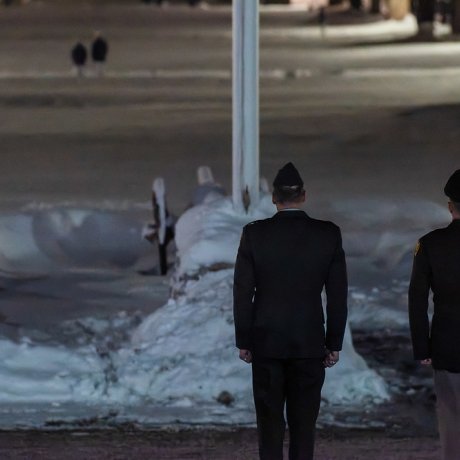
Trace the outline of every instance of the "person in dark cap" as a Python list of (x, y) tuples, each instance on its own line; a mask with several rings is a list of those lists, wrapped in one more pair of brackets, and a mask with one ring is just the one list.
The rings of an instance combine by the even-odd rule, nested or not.
[[(409, 315), (414, 357), (424, 366), (433, 366), (439, 431), (444, 460), (458, 459), (460, 451), (460, 342), (459, 338), (460, 326), (460, 170), (456, 170), (449, 179), (444, 190), (449, 199), (448, 207), (453, 219), (447, 227), (435, 230), (422, 237), (416, 245), (411, 280), (409, 290)], [(428, 311), (430, 289), (433, 293), (434, 312), (430, 326)]]
[[(236, 342), (240, 358), (247, 363), (252, 363), (253, 389), (257, 420), (260, 460), (281, 460), (283, 456), (283, 441), (285, 433), (285, 406), (290, 436), (289, 460), (307, 460), (313, 458), (315, 427), (319, 409), (326, 368), (333, 366), (338, 362), (343, 340), (347, 315), (347, 274), (340, 229), (333, 223), (310, 218), (301, 208), (306, 198), (303, 180), (293, 164), (288, 162), (278, 173), (273, 183), (274, 188), (272, 198), (278, 212), (271, 218), (250, 223), (244, 227), (235, 266), (234, 281), (234, 315)], [(325, 331), (322, 298), (323, 287), (327, 295), (327, 318)]]

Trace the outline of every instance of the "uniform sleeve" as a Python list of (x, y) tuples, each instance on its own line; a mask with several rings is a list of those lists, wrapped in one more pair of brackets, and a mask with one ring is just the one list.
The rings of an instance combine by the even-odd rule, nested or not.
[(429, 294), (431, 282), (431, 270), (427, 252), (423, 242), (419, 242), (416, 247), (413, 264), (412, 274), (409, 289), (409, 318), (413, 349), (414, 359), (419, 360), (427, 359), (431, 357), (430, 346), (430, 339), (428, 311), (429, 301)]
[(253, 259), (250, 246), (249, 238), (247, 234), (247, 228), (245, 227), (242, 234), (235, 265), (233, 294), (234, 304), (234, 317), (236, 341), (237, 348), (250, 350), (252, 348), (251, 333), (253, 318), (254, 306), (253, 301), (255, 290), (255, 279)]
[(330, 265), (328, 274), (325, 285), (327, 300), (326, 310), (327, 316), (326, 343), (326, 347), (331, 351), (340, 351), (342, 348), (343, 339), (345, 331), (348, 310), (347, 305), (348, 286), (346, 264), (344, 251), (342, 247), (342, 239), (340, 229), (338, 230), (337, 242), (333, 258)]

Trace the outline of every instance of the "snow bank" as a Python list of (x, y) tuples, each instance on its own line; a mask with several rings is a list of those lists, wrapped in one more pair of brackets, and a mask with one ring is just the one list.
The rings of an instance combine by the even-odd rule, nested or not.
[[(197, 280), (188, 280), (183, 289), (183, 294), (147, 318), (132, 337), (135, 352), (125, 356), (126, 364), (120, 379), (124, 387), (130, 388), (138, 395), (150, 395), (154, 400), (163, 401), (168, 400), (174, 404), (191, 404), (215, 402), (222, 392), (227, 391), (235, 398), (235, 407), (251, 407), (252, 402), (250, 366), (245, 365), (238, 359), (234, 341), (234, 329), (232, 313), (232, 297), (233, 269), (204, 274)], [(388, 398), (386, 384), (374, 371), (370, 370), (362, 358), (354, 351), (349, 330), (347, 330), (344, 347), (340, 363), (337, 367), (328, 371), (322, 398), (333, 404), (361, 403), (369, 400), (379, 402)]]
[(338, 200), (331, 203), (323, 203), (320, 210), (327, 216), (334, 216), (334, 220), (342, 227), (344, 246), (348, 259), (355, 258), (368, 263), (383, 271), (392, 269), (398, 266), (408, 254), (411, 264), (413, 251), (417, 239), (431, 229), (448, 225), (451, 218), (447, 208), (432, 202), (418, 200), (396, 201), (366, 198), (358, 199)]
[(185, 212), (178, 221), (176, 225), (176, 243), (179, 262), (177, 275), (192, 274), (203, 268), (209, 268), (216, 264), (234, 264), (243, 226), (254, 220), (263, 219), (274, 214), (276, 210), (271, 201), (271, 197), (267, 195), (262, 198), (260, 205), (251, 215), (241, 214), (236, 212), (230, 199), (226, 198), (219, 198), (192, 208)]
[[(388, 274), (404, 274), (406, 278), (409, 276), (413, 250), (419, 237), (431, 229), (447, 225), (451, 219), (447, 208), (432, 202), (417, 200), (397, 201), (367, 198), (353, 198), (355, 199), (337, 200), (331, 203), (317, 203), (312, 215), (327, 219), (332, 218), (342, 229), (343, 241), (348, 263), (358, 264), (362, 271), (374, 271), (384, 277)], [(241, 233), (241, 227), (250, 221), (271, 216), (276, 211), (269, 195), (264, 195), (259, 206), (252, 215), (239, 215), (234, 210), (229, 199), (216, 199), (190, 209), (182, 215), (176, 226), (176, 241), (179, 260), (178, 275), (195, 272), (204, 267), (211, 267), (216, 264), (233, 264)]]
[[(112, 404), (123, 408), (150, 406), (189, 414), (186, 421), (216, 421), (209, 414), (218, 414), (224, 423), (253, 423), (250, 368), (238, 359), (234, 341), (232, 306), (233, 265), (243, 225), (250, 221), (271, 216), (275, 211), (269, 196), (264, 196), (257, 210), (250, 216), (235, 213), (230, 200), (216, 196), (186, 212), (177, 223), (178, 266), (173, 281), (175, 295), (161, 308), (149, 316), (137, 328), (132, 318), (121, 318), (113, 327), (103, 321), (79, 321), (83, 335), (73, 347), (34, 345), (26, 340), (20, 343), (0, 339), (0, 401), (7, 403), (42, 403), (63, 404), (73, 402), (95, 405)], [(92, 261), (115, 264), (136, 260), (141, 225), (113, 212), (70, 209), (48, 209), (0, 218), (0, 269), (28, 270), (59, 267)], [(385, 270), (400, 264), (418, 236), (434, 226), (448, 221), (444, 209), (426, 203), (398, 204), (368, 201), (334, 203), (335, 209), (325, 207), (323, 211), (343, 227), (346, 250), (351, 258)], [(384, 401), (389, 395), (386, 383), (354, 350), (348, 329), (340, 363), (328, 371), (323, 393), (324, 399), (331, 404), (358, 404)], [(405, 310), (406, 279), (385, 289), (355, 287), (350, 290), (351, 324), (360, 328), (408, 326)], [(226, 391), (234, 401), (227, 408), (216, 400)], [(154, 420), (160, 410), (151, 414), (150, 420)]]
[(44, 272), (66, 267), (99, 266), (130, 267), (143, 253), (148, 245), (140, 239), (142, 222), (119, 212), (87, 209), (65, 208), (53, 208), (25, 212), (20, 214), (8, 214), (0, 216), (0, 272)]
[(405, 280), (395, 280), (392, 286), (386, 286), (382, 288), (372, 287), (371, 289), (359, 288), (355, 286), (350, 286), (349, 291), (349, 324), (355, 329), (367, 330), (388, 329), (394, 330), (403, 329), (408, 329), (409, 325), (407, 307), (408, 302), (407, 295), (409, 282)]
[(339, 363), (334, 367), (327, 370), (325, 383), (323, 389), (322, 396), (328, 403), (337, 404), (360, 404), (368, 401), (379, 403), (389, 399), (389, 394), (387, 385), (383, 378), (374, 371), (369, 368), (363, 358), (354, 350), (350, 329), (348, 325), (347, 327)]
[[(223, 391), (228, 391), (235, 399), (235, 405), (252, 405), (250, 369), (238, 359), (234, 341), (234, 330), (232, 314), (232, 292), (233, 270), (229, 269), (197, 275), (202, 269), (234, 263), (242, 226), (252, 220), (271, 216), (275, 211), (269, 196), (264, 196), (260, 205), (252, 216), (242, 215), (235, 212), (229, 199), (222, 199), (190, 209), (178, 222), (176, 240), (179, 264), (178, 273), (187, 280), (175, 286), (178, 296), (145, 320), (132, 338), (137, 353), (130, 357), (123, 373), (124, 386), (132, 388), (137, 394), (150, 393), (153, 398), (168, 399), (180, 405), (184, 400), (193, 403), (215, 401)], [(326, 400), (332, 403), (361, 403), (369, 400), (379, 402), (389, 397), (386, 385), (382, 378), (369, 368), (361, 357), (354, 351), (350, 334), (348, 330), (340, 364), (328, 373), (323, 395)], [(145, 369), (142, 376), (138, 369)]]
[(120, 367), (119, 377), (121, 385), (142, 397), (148, 396), (157, 402), (183, 406), (212, 402), (216, 403), (216, 398), (224, 391), (230, 392), (235, 399), (235, 404), (246, 406), (250, 400), (250, 366), (242, 366), (236, 355), (233, 337), (234, 333), (232, 314), (232, 270), (222, 270), (214, 273), (208, 273), (197, 280), (189, 280), (184, 287), (186, 293), (175, 300), (171, 300), (162, 308), (145, 320), (134, 334), (132, 342), (134, 349), (125, 351), (121, 358), (125, 361)]
[(100, 359), (91, 347), (80, 348), (77, 353), (64, 347), (35, 346), (25, 341), (21, 345), (5, 340), (0, 340), (0, 402), (26, 402), (30, 403), (43, 402), (61, 403), (71, 401), (80, 402), (100, 400), (103, 396), (106, 387), (104, 374)]

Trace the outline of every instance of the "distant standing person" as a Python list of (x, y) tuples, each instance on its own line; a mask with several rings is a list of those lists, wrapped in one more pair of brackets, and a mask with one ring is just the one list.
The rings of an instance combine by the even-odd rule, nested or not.
[(102, 37), (100, 32), (95, 32), (95, 36), (92, 45), (92, 58), (94, 63), (96, 67), (96, 72), (97, 76), (101, 76), (103, 74), (104, 66), (107, 58), (108, 50), (109, 50), (107, 41)]
[[(416, 245), (412, 275), (409, 290), (409, 314), (414, 356), (423, 365), (434, 367), (434, 383), (437, 400), (438, 424), (444, 460), (460, 459), (460, 342), (459, 338), (460, 324), (460, 168), (449, 179), (444, 189), (445, 193), (449, 199), (448, 207), (453, 219), (447, 227), (435, 230), (422, 237)], [(433, 293), (434, 312), (430, 328), (428, 312), (430, 289)]]
[(87, 51), (85, 46), (81, 42), (77, 42), (77, 43), (72, 49), (71, 53), (71, 57), (77, 73), (78, 77), (83, 77), (83, 69), (85, 64), (87, 60)]

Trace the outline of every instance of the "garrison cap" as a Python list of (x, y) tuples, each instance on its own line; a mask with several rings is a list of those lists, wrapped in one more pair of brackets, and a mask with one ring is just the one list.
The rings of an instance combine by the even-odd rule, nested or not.
[(460, 169), (458, 169), (451, 175), (445, 186), (444, 191), (447, 196), (454, 202), (460, 202)]
[(298, 171), (295, 167), (292, 162), (289, 162), (279, 170), (274, 180), (273, 185), (275, 188), (288, 187), (298, 187), (302, 188), (304, 184), (302, 179)]

